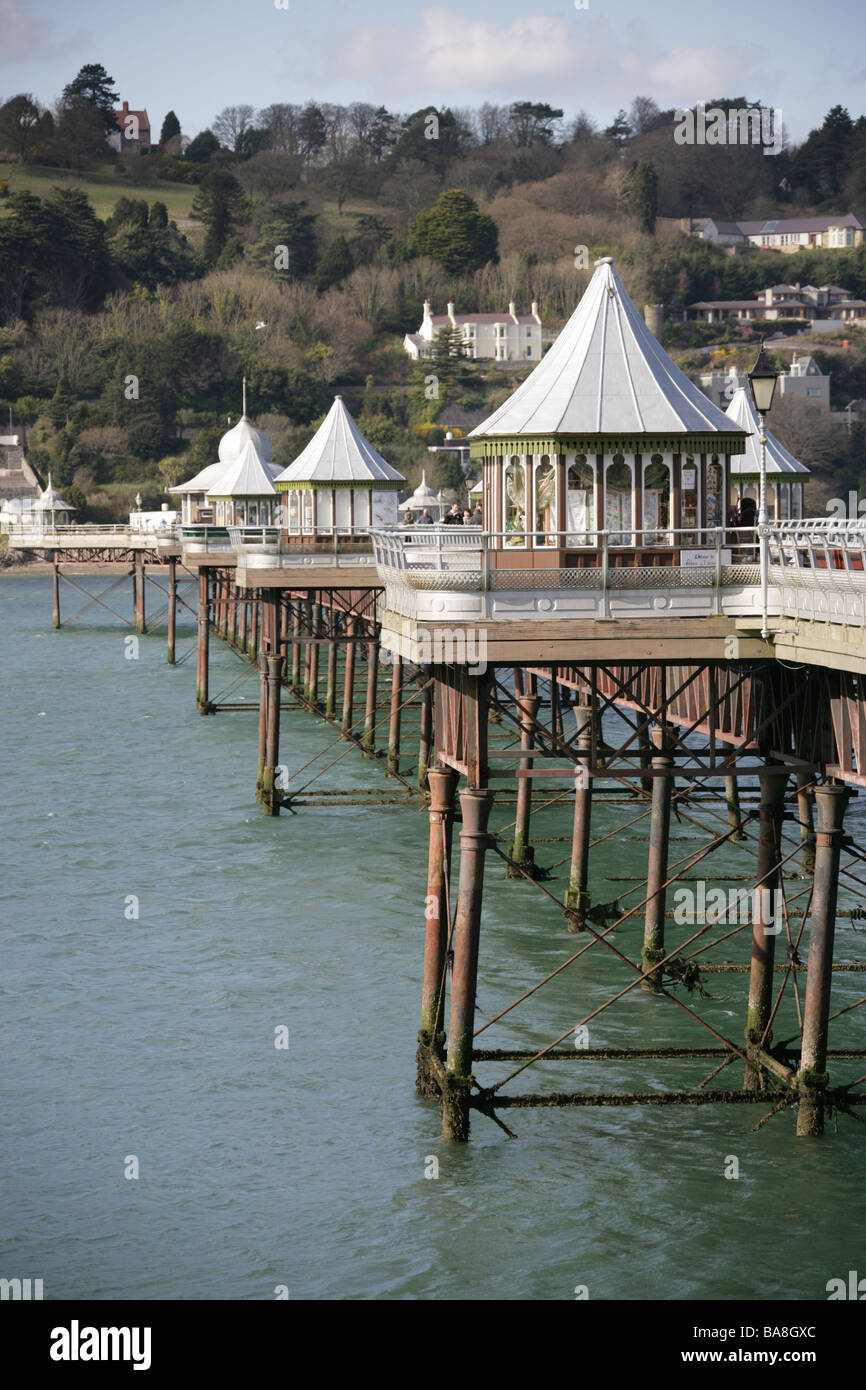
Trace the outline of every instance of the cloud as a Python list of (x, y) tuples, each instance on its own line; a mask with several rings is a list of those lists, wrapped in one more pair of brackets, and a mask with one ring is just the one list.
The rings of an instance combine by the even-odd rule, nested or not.
[(87, 31), (80, 30), (60, 40), (56, 36), (56, 21), (33, 17), (25, 0), (0, 0), (0, 64), (23, 61), (55, 58), (77, 48), (83, 43), (91, 43), (94, 37)]
[(640, 24), (618, 29), (606, 18), (577, 10), (567, 16), (535, 15), (502, 22), (471, 18), (442, 5), (424, 5), (414, 26), (383, 22), (360, 26), (345, 37), (328, 65), (328, 76), (374, 87), (390, 98), (410, 99), (419, 106), (433, 97), (459, 95), (467, 102), (521, 99), (544, 83), (543, 97), (572, 109), (603, 100), (607, 106), (625, 103), (639, 90), (652, 95), (663, 105), (740, 90), (762, 55), (754, 48), (724, 42), (701, 48), (666, 44)]

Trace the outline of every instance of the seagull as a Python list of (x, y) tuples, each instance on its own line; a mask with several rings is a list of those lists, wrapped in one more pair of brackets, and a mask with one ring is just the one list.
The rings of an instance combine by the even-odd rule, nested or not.
[(261, 320), (255, 325), (256, 331), (266, 328), (267, 326), (266, 322)]

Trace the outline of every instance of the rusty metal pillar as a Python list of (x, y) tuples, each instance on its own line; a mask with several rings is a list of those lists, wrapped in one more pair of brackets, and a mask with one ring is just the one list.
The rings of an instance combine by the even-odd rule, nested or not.
[(798, 815), (802, 848), (802, 868), (805, 875), (813, 875), (815, 864), (815, 840), (814, 817), (815, 794), (812, 785), (813, 775), (804, 771), (800, 771), (796, 774)]
[(420, 694), (419, 748), (418, 757), (418, 786), (421, 791), (425, 788), (433, 738), (433, 703), (432, 668), (427, 666), (421, 668), (420, 674), (422, 679), (426, 683)]
[(460, 795), (462, 818), (457, 906), (455, 912), (446, 1070), (443, 1094), (443, 1138), (465, 1141), (469, 1136), (469, 1096), (472, 1072), (474, 1018), (483, 888), (484, 858), (489, 841), (487, 829), (492, 797), (488, 790), (464, 790)]
[(59, 563), (56, 551), (52, 552), (53, 570), (53, 627), (58, 630), (61, 626), (59, 585), (60, 579), (60, 572)]
[(354, 678), (356, 649), (355, 637), (356, 627), (356, 621), (355, 617), (348, 617), (346, 624), (346, 630), (342, 721), (342, 735), (348, 738), (353, 722)]
[(196, 701), (197, 709), (200, 714), (208, 714), (213, 712), (209, 699), (209, 641), (210, 621), (209, 570), (206, 566), (199, 569), (199, 590), (198, 615)]
[(293, 596), (289, 599), (292, 610), (292, 655), (290, 684), (292, 691), (296, 694), (300, 692), (301, 666), (301, 650), (299, 638), (301, 627), (301, 623), (298, 600)]
[(306, 639), (304, 643), (304, 660), (303, 695), (305, 699), (309, 700), (312, 656), (312, 645), (309, 640), (312, 630), (312, 605), (309, 599), (305, 598), (302, 603), (302, 636)]
[(259, 707), (257, 761), (256, 800), (261, 802), (264, 779), (264, 772), (266, 757), (267, 729), (268, 679), (268, 667), (267, 656), (263, 653), (259, 653), (257, 660), (259, 672)]
[(133, 579), (134, 623), (136, 630), (143, 635), (146, 630), (145, 601), (145, 572), (142, 558), (138, 555), (134, 558)]
[[(517, 777), (515, 829), (513, 839), (509, 851), (509, 859), (514, 862), (506, 864), (506, 877), (510, 879), (522, 879), (525, 873), (535, 878), (534, 850), (529, 843), (531, 811), (532, 787), (532, 777)], [(534, 731), (540, 700), (536, 694), (525, 694), (517, 697), (517, 704), (520, 711), (521, 752), (530, 752), (535, 747)], [(520, 771), (532, 771), (533, 758), (522, 756), (520, 760)]]
[(330, 611), (330, 631), (331, 635), (328, 644), (325, 707), (325, 715), (328, 720), (334, 721), (336, 711), (337, 673), (337, 643), (333, 636), (335, 619), (335, 613), (333, 607)]
[(257, 660), (259, 644), (259, 591), (254, 589), (250, 591), (251, 597), (251, 602), (249, 628), (247, 647), (248, 654), (252, 660)]
[(733, 832), (730, 837), (732, 841), (741, 841), (746, 838), (743, 828), (741, 811), (738, 778), (728, 775), (725, 779), (725, 794), (727, 814), (727, 822), (729, 830)]
[(374, 638), (367, 643), (368, 661), (367, 684), (363, 745), (365, 756), (372, 756), (375, 752), (376, 697), (377, 693), (378, 669), (378, 656), (379, 646), (378, 639)]
[(388, 771), (399, 775), (401, 731), (401, 721), (403, 694), (403, 670), (401, 656), (394, 654), (392, 658), (392, 674), (387, 765)]
[[(746, 1035), (747, 1055), (754, 1049), (767, 1049), (771, 1038), (764, 1038), (771, 1011), (774, 971), (775, 940), (781, 925), (776, 915), (781, 836), (781, 820), (787, 773), (768, 763), (760, 774), (761, 800), (760, 804), (756, 882), (752, 911), (752, 942)], [(764, 1075), (759, 1066), (750, 1061), (745, 1066), (744, 1090), (762, 1092), (765, 1088)]]
[[(651, 740), (649, 724), (644, 722), (641, 726), (639, 722), (638, 732), (638, 741), (640, 764), (643, 771), (647, 770), (651, 765)], [(651, 797), (654, 778), (645, 774), (640, 780), (641, 790)], [(638, 717), (640, 722), (645, 717), (639, 712)]]
[(844, 815), (850, 795), (848, 788), (834, 782), (815, 788), (817, 819), (814, 872), (800, 1069), (798, 1075), (799, 1094), (797, 1128), (797, 1136), (820, 1136), (824, 1127), (824, 1097), (828, 1082), (826, 1070), (835, 922)]
[(168, 563), (168, 601), (167, 624), (167, 664), (175, 665), (177, 591), (176, 558), (170, 557)]
[(309, 675), (309, 686), (307, 692), (307, 698), (316, 707), (319, 702), (319, 648), (318, 639), (321, 627), (321, 617), (322, 607), (320, 603), (315, 602), (311, 604), (310, 613), (311, 640), (309, 644), (310, 650)]
[(263, 813), (274, 817), (280, 814), (280, 790), (276, 784), (278, 778), (282, 658), (281, 651), (280, 603), (279, 597), (269, 597), (267, 601), (268, 609), (266, 632), (267, 697), (265, 726), (265, 751), (262, 778), (262, 799)]
[(550, 667), (551, 731), (554, 739), (561, 741), (563, 737), (562, 709), (561, 690), (557, 677), (558, 667)]
[(566, 896), (565, 905), (576, 915), (568, 919), (568, 931), (574, 933), (584, 930), (586, 912), (591, 903), (588, 888), (592, 798), (592, 781), (587, 772), (591, 759), (593, 710), (588, 706), (578, 705), (574, 709), (577, 728), (577, 747), (583, 756), (579, 760), (575, 781), (575, 798), (569, 887)]
[(427, 893), (425, 901), (425, 936), (421, 1026), (418, 1039), (416, 1090), (425, 1097), (437, 1096), (442, 1092), (435, 1075), (431, 1051), (442, 1063), (445, 1036), (442, 1026), (444, 1019), (445, 967), (448, 948), (448, 888), (450, 878), (455, 799), (458, 775), (452, 768), (434, 767), (427, 772), (430, 795)]
[(237, 642), (240, 652), (246, 653), (247, 645), (247, 632), (248, 604), (247, 591), (243, 589), (237, 589)]
[(665, 955), (664, 934), (666, 891), (663, 886), (668, 877), (669, 839), (674, 760), (672, 756), (669, 736), (664, 729), (656, 729), (655, 734), (657, 752), (650, 761), (653, 770), (649, 849), (642, 969), (647, 978), (643, 983), (643, 988), (654, 990), (661, 984), (653, 969)]

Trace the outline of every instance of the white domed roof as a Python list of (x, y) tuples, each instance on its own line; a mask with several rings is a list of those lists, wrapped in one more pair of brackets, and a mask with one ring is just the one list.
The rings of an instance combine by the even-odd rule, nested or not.
[(271, 457), (271, 447), (266, 435), (261, 431), (252, 426), (245, 414), (223, 435), (218, 447), (219, 463), (230, 464), (236, 462), (245, 447), (251, 442), (262, 459), (269, 461)]

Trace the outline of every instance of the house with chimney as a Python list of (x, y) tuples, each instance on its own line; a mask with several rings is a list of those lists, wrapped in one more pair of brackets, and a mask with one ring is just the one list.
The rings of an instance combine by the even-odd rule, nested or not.
[(454, 303), (449, 301), (446, 314), (434, 314), (429, 300), (424, 300), (423, 320), (418, 331), (404, 336), (404, 349), (415, 360), (431, 356), (436, 335), (443, 329), (449, 327), (459, 330), (467, 358), (507, 362), (539, 362), (542, 354), (542, 324), (537, 301), (532, 301), (530, 314), (518, 314), (515, 302), (510, 302), (506, 313), (484, 313), (456, 314)]
[(118, 128), (110, 133), (107, 138), (109, 146), (118, 153), (127, 150), (136, 150), (140, 152), (148, 152), (151, 147), (151, 129), (147, 109), (134, 110), (130, 109), (127, 101), (123, 101), (121, 108), (113, 111)]
[(687, 318), (705, 322), (794, 319), (836, 322), (840, 324), (852, 323), (866, 318), (866, 302), (840, 286), (830, 285), (815, 287), (798, 283), (792, 284), (782, 283), (765, 288), (749, 299), (733, 300), (697, 301), (687, 306)]
[(713, 218), (686, 218), (681, 225), (684, 231), (719, 245), (737, 249), (751, 247), (776, 250), (789, 254), (804, 249), (846, 249), (864, 244), (864, 224), (854, 213), (809, 217), (779, 218), (733, 221), (724, 221)]

